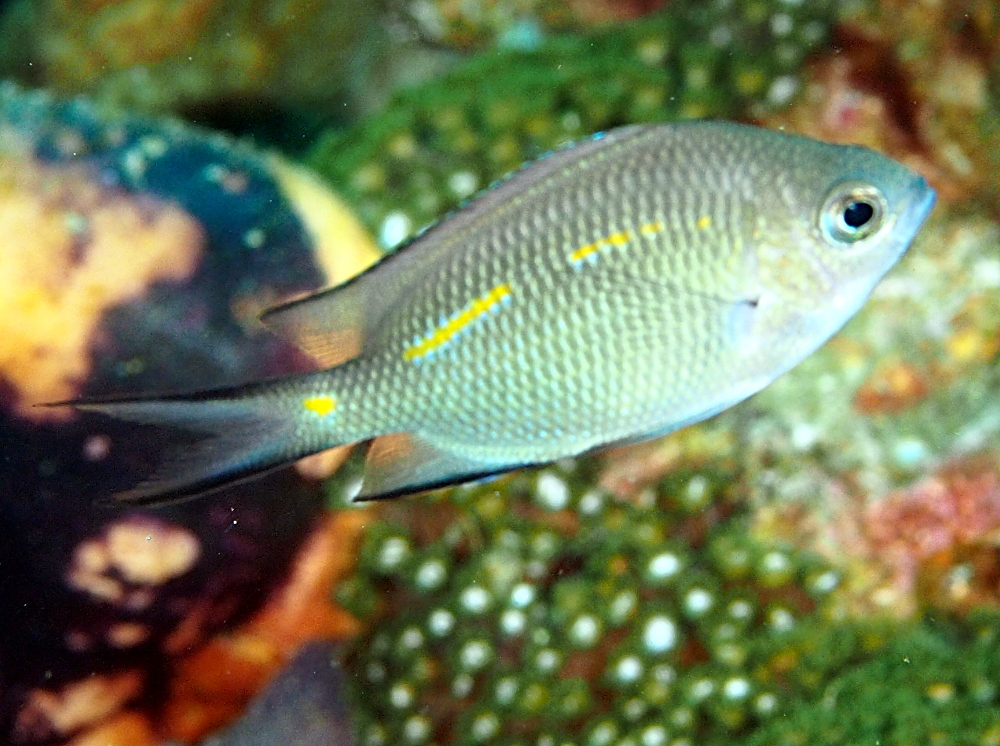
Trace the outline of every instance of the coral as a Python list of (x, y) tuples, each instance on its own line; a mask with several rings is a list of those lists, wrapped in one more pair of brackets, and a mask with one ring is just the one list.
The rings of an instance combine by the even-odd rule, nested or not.
[(504, 47), (531, 48), (541, 43), (547, 33), (559, 31), (580, 31), (589, 25), (635, 18), (663, 6), (666, 0), (577, 0), (559, 2), (551, 0), (476, 0), (472, 2), (451, 0), (411, 0), (400, 3), (401, 16), (420, 36), (432, 42), (463, 50), (496, 46)]
[(989, 166), (997, 142), (995, 133), (991, 149), (984, 136), (992, 127), (997, 115), (990, 110), (988, 76), (1000, 57), (1000, 15), (993, 0), (973, 0), (943, 4), (882, 1), (855, 4), (834, 35), (837, 53), (820, 59), (809, 71), (799, 105), (766, 119), (768, 126), (785, 126), (829, 141), (863, 143), (910, 163), (928, 177), (946, 201), (964, 200), (986, 188), (997, 190), (996, 170)]
[[(742, 427), (738, 456), (747, 466), (752, 490), (759, 504), (803, 505), (822, 524), (843, 505), (850, 510), (936, 472), (942, 464), (981, 452), (995, 455), (1000, 412), (1000, 379), (996, 365), (1000, 314), (1000, 226), (982, 216), (945, 208), (934, 218), (897, 269), (882, 282), (864, 308), (833, 341), (753, 399), (745, 408), (728, 414), (707, 425), (708, 430)], [(762, 414), (750, 418), (746, 410)]]
[[(22, 158), (0, 156), (0, 230), (5, 238), (5, 250), (0, 257), (0, 337), (5, 340), (0, 352), (0, 374), (13, 389), (18, 415), (37, 420), (69, 416), (65, 411), (32, 408), (35, 403), (73, 398), (89, 367), (90, 346), (99, 322), (112, 307), (140, 296), (154, 282), (181, 281), (191, 276), (201, 255), (202, 234), (195, 220), (174, 205), (151, 202), (144, 205), (73, 170), (55, 174), (55, 169)], [(124, 246), (134, 252), (135, 260), (127, 263), (120, 261)]]
[(7, 25), (0, 47), (16, 42), (21, 51), (18, 60), (30, 61), (34, 84), (47, 86), (64, 95), (84, 93), (101, 102), (151, 113), (212, 108), (227, 100), (239, 100), (244, 109), (250, 101), (259, 115), (267, 106), (309, 100), (314, 105), (333, 106), (333, 92), (344, 85), (344, 74), (353, 45), (375, 13), (375, 4), (350, 2), (312, 2), (216, 0), (131, 0), (109, 3), (48, 0), (22, 12), (23, 17)]
[[(368, 630), (347, 655), (347, 666), (355, 678), (360, 743), (454, 743), (723, 744), (1000, 743), (1000, 681), (997, 647), (1000, 619), (996, 611), (955, 617), (939, 610), (904, 622), (878, 616), (852, 618), (852, 566), (840, 569), (782, 543), (759, 541), (747, 532), (748, 505), (740, 499), (742, 475), (715, 458), (698, 471), (675, 470), (654, 488), (638, 486), (626, 502), (593, 485), (605, 478), (591, 459), (455, 490), (418, 505), (383, 508), (383, 519), (368, 528), (357, 573), (339, 588), (339, 598), (367, 620)], [(929, 556), (970, 537), (984, 538), (983, 523), (996, 527), (997, 481), (995, 474), (952, 474), (948, 484), (929, 484), (851, 517), (855, 530), (869, 532), (871, 553), (856, 555), (858, 565), (898, 558), (897, 572), (911, 572), (904, 557)], [(943, 489), (963, 493), (961, 514), (941, 515)]]
[(129, 711), (124, 711), (84, 734), (76, 737), (69, 742), (68, 746), (146, 746), (157, 746), (161, 740), (156, 736), (147, 718), (140, 713)]
[(382, 114), (324, 138), (311, 154), (311, 162), (356, 207), (362, 220), (376, 232), (383, 247), (391, 248), (448, 209), (518, 165), (571, 139), (624, 123), (701, 116), (732, 117), (753, 109), (784, 105), (795, 93), (803, 58), (824, 42), (836, 3), (716, 3), (676, 2), (657, 14), (620, 26), (582, 34), (553, 36), (534, 50), (492, 50), (474, 57), (429, 83), (401, 92)]
[(834, 503), (822, 517), (810, 512), (803, 506), (772, 506), (757, 513), (757, 532), (771, 537), (781, 536), (790, 542), (818, 551), (845, 570), (843, 597), (852, 616), (888, 616), (911, 617), (926, 608), (966, 612), (981, 607), (998, 606), (1000, 565), (994, 549), (1000, 534), (1000, 470), (992, 459), (981, 458), (954, 463), (906, 488), (875, 500), (843, 499)]
[[(374, 243), (315, 177), (298, 167), (228, 138), (173, 121), (107, 114), (82, 99), (68, 102), (0, 83), (0, 218), (5, 238), (0, 271), (0, 598), (0, 741), (38, 742), (59, 733), (62, 738), (102, 721), (109, 727), (122, 705), (143, 716), (169, 689), (171, 663), (249, 615), (281, 580), (322, 505), (321, 487), (291, 470), (156, 513), (93, 505), (142, 471), (164, 446), (161, 433), (83, 415), (32, 408), (41, 399), (196, 388), (300, 370), (313, 364), (291, 344), (265, 333), (255, 318), (257, 309), (343, 278), (375, 257)], [(298, 626), (315, 631), (348, 630), (334, 625), (331, 611)], [(275, 667), (288, 654), (286, 637), (270, 637)], [(109, 686), (128, 670), (139, 676), (135, 688)], [(329, 454), (311, 473), (322, 477), (337, 459)], [(133, 732), (127, 718), (120, 732)]]
[(255, 701), (242, 718), (223, 734), (214, 736), (206, 744), (213, 746), (271, 746), (278, 743), (289, 743), (298, 746), (352, 746), (356, 743), (345, 694), (344, 672), (336, 661), (337, 646), (329, 642), (313, 642), (304, 647)]
[(103, 718), (117, 710), (127, 701), (135, 697), (141, 689), (144, 677), (140, 671), (132, 670), (111, 675), (96, 676), (55, 689), (37, 689), (31, 692), (14, 725), (12, 737), (14, 743), (22, 743), (40, 738), (64, 737), (76, 731), (82, 726)]
[(797, 746), (822, 743), (833, 746), (874, 743), (896, 746), (911, 744), (939, 744), (943, 746), (1000, 743), (1000, 708), (997, 701), (1000, 621), (995, 614), (978, 616), (964, 622), (933, 623), (882, 630), (879, 649), (867, 651), (869, 658), (844, 669), (825, 683), (821, 699), (800, 702), (788, 708), (788, 718), (774, 718), (743, 742), (750, 746)]
[[(594, 461), (579, 461), (456, 490), (432, 500), (384, 509), (383, 519), (367, 530), (357, 574), (340, 588), (340, 600), (367, 620), (369, 630), (346, 659), (357, 680), (361, 743), (538, 743), (580, 737), (591, 743), (720, 743), (746, 733), (781, 712), (792, 693), (809, 690), (809, 665), (797, 666), (793, 677), (784, 670), (814, 635), (806, 632), (833, 610), (828, 599), (838, 583), (838, 573), (805, 555), (748, 539), (738, 499), (730, 490), (736, 474), (716, 461), (699, 473), (677, 471), (654, 489), (639, 490), (630, 501), (617, 500), (595, 485)], [(834, 643), (812, 657), (838, 656)]]
[(177, 663), (171, 690), (165, 705), (161, 730), (184, 742), (191, 742), (232, 719), (245, 707), (250, 696), (284, 665), (295, 651), (310, 639), (342, 639), (358, 634), (358, 622), (330, 601), (329, 589), (343, 580), (353, 566), (361, 531), (369, 518), (365, 509), (327, 515), (318, 525), (294, 562), (291, 576), (255, 615), (236, 630), (219, 636)]

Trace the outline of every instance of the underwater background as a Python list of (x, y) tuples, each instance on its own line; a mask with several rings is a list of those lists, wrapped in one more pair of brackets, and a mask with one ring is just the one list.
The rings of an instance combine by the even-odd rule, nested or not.
[[(1000, 744), (1000, 4), (995, 0), (387, 0), (376, 2), (277, 0), (19, 0), (0, 7), (0, 743), (105, 746), (159, 744), (522, 744), (526, 746), (695, 746), (699, 744)], [(503, 174), (569, 140), (622, 124), (699, 117), (732, 119), (875, 148), (920, 171), (938, 191), (939, 203), (915, 244), (842, 333), (763, 392), (716, 418), (656, 441), (475, 485), (363, 507), (347, 505), (360, 465), (342, 449), (188, 503), (148, 511), (96, 505), (116, 480), (154, 461), (161, 445), (153, 432), (32, 405), (82, 396), (200, 388), (308, 369), (310, 360), (256, 322), (264, 308), (349, 277)], [(135, 445), (124, 456), (110, 444), (126, 437)]]

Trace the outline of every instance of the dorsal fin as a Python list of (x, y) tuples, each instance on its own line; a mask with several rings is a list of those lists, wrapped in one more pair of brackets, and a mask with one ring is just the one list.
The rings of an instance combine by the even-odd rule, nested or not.
[(414, 287), (454, 251), (461, 251), (468, 245), (461, 239), (484, 217), (495, 218), (506, 203), (512, 207), (524, 199), (529, 199), (534, 188), (585, 158), (644, 131), (645, 126), (623, 127), (605, 135), (599, 135), (553, 152), (506, 177), (415, 237), (410, 242), (351, 280), (322, 292), (269, 310), (262, 315), (261, 321), (275, 332), (295, 342), (325, 367), (332, 367), (364, 353), (384, 318), (409, 288)]

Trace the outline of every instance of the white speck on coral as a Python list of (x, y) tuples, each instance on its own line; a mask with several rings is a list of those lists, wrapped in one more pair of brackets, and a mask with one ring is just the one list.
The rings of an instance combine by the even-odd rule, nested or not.
[(664, 552), (653, 557), (650, 561), (648, 567), (649, 574), (658, 579), (666, 579), (674, 576), (681, 570), (681, 563), (677, 555), (670, 552)]
[(511, 606), (518, 608), (525, 608), (534, 601), (536, 592), (534, 586), (526, 583), (520, 583), (513, 588), (511, 593), (510, 602)]
[(379, 233), (379, 242), (384, 248), (389, 249), (395, 248), (407, 238), (411, 233), (413, 228), (412, 221), (404, 212), (396, 211), (388, 214), (383, 221)]
[(700, 679), (692, 684), (690, 688), (691, 698), (697, 701), (703, 700), (710, 696), (715, 691), (715, 683), (709, 679)]
[(462, 591), (460, 601), (464, 609), (473, 614), (479, 614), (485, 611), (489, 607), (491, 599), (490, 594), (484, 589), (478, 586), (470, 586)]
[(423, 646), (424, 640), (422, 632), (418, 628), (410, 626), (406, 628), (400, 636), (400, 646), (409, 650), (416, 650)]
[(772, 83), (768, 91), (767, 96), (768, 102), (773, 106), (782, 106), (788, 103), (798, 90), (799, 82), (794, 76), (778, 76)]
[(787, 36), (792, 30), (794, 26), (793, 18), (785, 13), (778, 13), (771, 17), (771, 28), (772, 32), (775, 36), (782, 37)]
[(732, 41), (732, 31), (726, 26), (716, 26), (709, 31), (708, 38), (709, 42), (715, 47), (722, 48), (729, 46)]
[(812, 447), (818, 439), (819, 430), (814, 424), (800, 423), (793, 428), (791, 435), (791, 441), (794, 448), (799, 451), (805, 451)]
[(643, 633), (643, 642), (646, 649), (650, 652), (656, 654), (665, 652), (673, 648), (677, 642), (677, 628), (673, 620), (665, 616), (659, 615), (651, 618), (647, 621)]
[(578, 506), (579, 512), (585, 515), (592, 515), (598, 512), (604, 506), (604, 499), (601, 493), (596, 490), (591, 490), (581, 495)]
[(474, 678), (468, 674), (464, 673), (455, 677), (452, 684), (452, 694), (457, 698), (464, 698), (471, 692), (474, 684)]
[(708, 490), (708, 481), (703, 475), (698, 475), (691, 478), (688, 483), (686, 489), (686, 496), (689, 503), (699, 503), (704, 500)]
[(750, 693), (750, 683), (744, 678), (735, 677), (727, 680), (723, 686), (723, 695), (727, 698), (733, 700), (745, 699)]
[(570, 493), (568, 486), (564, 480), (550, 472), (543, 472), (538, 478), (536, 492), (540, 504), (548, 510), (555, 511), (565, 509), (569, 503)]
[(400, 537), (390, 537), (383, 544), (379, 553), (378, 560), (379, 567), (383, 570), (392, 570), (399, 566), (410, 555), (410, 550), (409, 543), (404, 539)]
[(509, 636), (515, 636), (521, 634), (525, 631), (527, 624), (527, 620), (525, 614), (518, 609), (509, 609), (502, 614), (500, 620), (500, 626), (502, 631)]
[(447, 578), (447, 571), (443, 562), (436, 559), (425, 561), (418, 569), (415, 578), (416, 583), (421, 589), (429, 590), (437, 588), (443, 584)]
[(403, 731), (405, 738), (412, 743), (421, 743), (427, 740), (431, 731), (431, 721), (427, 716), (421, 715), (413, 715), (404, 722)]
[(828, 571), (821, 574), (815, 578), (812, 584), (814, 591), (822, 593), (828, 593), (834, 590), (839, 583), (840, 577), (836, 572)]
[(762, 714), (768, 714), (774, 711), (777, 706), (777, 698), (774, 694), (768, 693), (764, 693), (757, 697), (755, 701), (755, 707), (758, 712)]
[(660, 725), (650, 725), (643, 730), (641, 736), (642, 746), (662, 746), (666, 743), (667, 735), (666, 729)]
[(732, 602), (729, 607), (729, 615), (736, 619), (748, 619), (752, 614), (753, 609), (750, 603), (741, 599)]
[(600, 626), (595, 616), (588, 614), (583, 614), (575, 619), (570, 628), (569, 634), (572, 640), (579, 645), (591, 645), (597, 640), (600, 630)]
[(452, 174), (448, 180), (448, 186), (454, 196), (459, 199), (463, 199), (473, 194), (478, 187), (478, 179), (476, 175), (469, 171), (459, 171)]
[(783, 573), (788, 571), (791, 565), (789, 558), (784, 553), (776, 551), (766, 553), (762, 560), (763, 569), (768, 573)]
[(463, 667), (467, 669), (477, 669), (481, 668), (488, 662), (490, 654), (490, 649), (486, 642), (479, 640), (473, 640), (466, 643), (459, 652), (459, 659)]
[(619, 661), (615, 668), (615, 673), (618, 679), (623, 682), (633, 682), (639, 679), (642, 673), (643, 667), (639, 658), (635, 656), (626, 656)]
[(786, 609), (778, 608), (771, 611), (769, 618), (770, 623), (773, 629), (777, 631), (783, 632), (791, 630), (795, 625), (795, 620), (793, 615)]
[(249, 230), (244, 234), (243, 239), (244, 245), (248, 248), (256, 250), (262, 248), (266, 240), (266, 234), (261, 228), (254, 228)]
[(688, 613), (696, 616), (701, 615), (711, 609), (714, 604), (714, 598), (710, 592), (702, 588), (695, 588), (686, 593), (684, 604)]
[(436, 609), (429, 615), (428, 622), (428, 628), (432, 634), (438, 637), (442, 637), (446, 635), (453, 629), (455, 621), (454, 615), (449, 611), (445, 609)]
[(407, 684), (396, 684), (390, 690), (389, 696), (390, 702), (396, 709), (404, 709), (408, 707), (413, 703), (414, 697), (414, 693), (412, 687)]

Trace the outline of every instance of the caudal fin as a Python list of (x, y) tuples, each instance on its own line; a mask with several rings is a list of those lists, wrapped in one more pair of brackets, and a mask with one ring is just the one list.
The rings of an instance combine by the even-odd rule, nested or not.
[(136, 485), (110, 495), (112, 502), (152, 505), (178, 501), (279, 466), (302, 455), (297, 447), (294, 419), (283, 414), (274, 399), (254, 393), (252, 389), (221, 390), (156, 398), (71, 401), (60, 403), (122, 420), (164, 428), (164, 448), (154, 469)]

